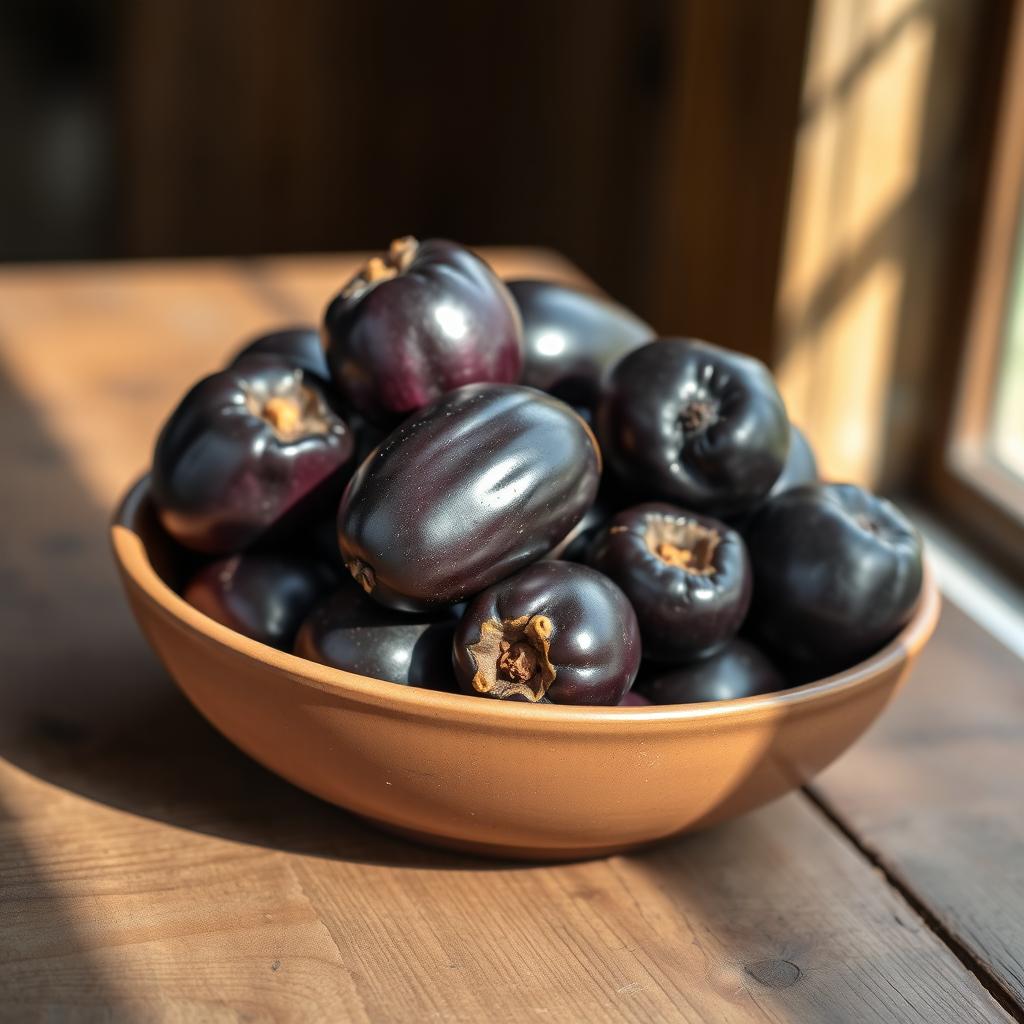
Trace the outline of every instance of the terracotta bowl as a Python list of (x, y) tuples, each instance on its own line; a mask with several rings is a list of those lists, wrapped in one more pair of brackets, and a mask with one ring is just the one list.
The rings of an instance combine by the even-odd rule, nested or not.
[(891, 698), (935, 627), (941, 600), (930, 574), (914, 618), (890, 644), (865, 662), (832, 677), (772, 695), (704, 704), (633, 708), (582, 708), (506, 703), (399, 686), (321, 666), (254, 642), (212, 621), (182, 600), (164, 580), (171, 557), (150, 505), (146, 478), (127, 494), (112, 525), (112, 543), (131, 607), (148, 640), (188, 698), (219, 731), (257, 761), (304, 789), (394, 831), (437, 845), (492, 855), (534, 859), (572, 859), (612, 853), (733, 818), (802, 785), (842, 753), (870, 725)]

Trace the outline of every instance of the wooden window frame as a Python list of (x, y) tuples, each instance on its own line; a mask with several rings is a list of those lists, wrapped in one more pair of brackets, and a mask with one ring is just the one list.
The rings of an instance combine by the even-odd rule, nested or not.
[(1024, 482), (998, 460), (989, 443), (1000, 362), (1006, 338), (1008, 303), (1020, 238), (1024, 200), (1024, 4), (1016, 3), (1009, 20), (996, 117), (980, 207), (980, 225), (975, 263), (967, 278), (969, 290), (965, 325), (941, 425), (936, 434), (928, 490), (935, 509), (969, 533), (978, 545), (994, 555), (1010, 574), (1024, 581)]

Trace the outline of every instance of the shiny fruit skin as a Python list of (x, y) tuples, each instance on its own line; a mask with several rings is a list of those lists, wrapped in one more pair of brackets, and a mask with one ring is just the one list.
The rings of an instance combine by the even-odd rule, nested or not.
[(818, 470), (816, 457), (806, 435), (791, 422), (790, 427), (790, 445), (783, 470), (765, 499), (753, 508), (741, 514), (727, 517), (731, 526), (744, 533), (764, 502), (785, 491), (804, 484), (819, 482)]
[(885, 644), (910, 618), (919, 596), (923, 577), (922, 542), (913, 524), (891, 503), (851, 484), (808, 484), (789, 490), (766, 502), (746, 531), (755, 577), (754, 600), (749, 623), (752, 634), (786, 660), (825, 674), (848, 667)]
[(721, 649), (708, 657), (671, 668), (649, 673), (641, 685), (641, 691), (655, 704), (682, 704), (735, 699), (775, 692), (786, 688), (789, 684), (781, 672), (762, 651), (749, 641), (741, 638), (734, 638)]
[[(647, 503), (618, 512), (596, 535), (587, 554), (587, 564), (611, 577), (623, 590), (635, 609), (643, 639), (644, 655), (648, 660), (672, 663), (704, 656), (723, 646), (739, 630), (750, 604), (752, 575), (746, 548), (739, 534), (722, 522), (663, 503)], [(706, 534), (709, 554), (706, 564), (696, 555), (693, 571), (660, 557), (656, 550), (665, 543), (682, 552)], [(671, 558), (671, 547), (664, 551)]]
[(551, 393), (571, 404), (592, 407), (599, 395), (603, 381), (614, 364), (629, 351), (656, 337), (655, 330), (622, 305), (606, 297), (548, 281), (527, 279), (506, 282), (523, 318), (524, 360), (522, 383)]
[(634, 707), (651, 706), (653, 702), (642, 694), (634, 690), (629, 690), (618, 703), (618, 707)]
[(412, 260), (394, 259), (383, 272), (396, 274), (373, 283), (358, 275), (329, 303), (324, 320), (328, 364), (345, 401), (370, 420), (390, 427), (448, 391), (470, 383), (485, 382), (512, 383), (519, 381), (523, 357), (521, 320), (510, 293), (488, 266), (468, 249), (451, 241), (431, 239), (420, 241), (398, 240), (414, 246)]
[(548, 395), (518, 385), (470, 385), (447, 394), (400, 425), (357, 470), (343, 496), (338, 517), (339, 543), (353, 577), (379, 602), (408, 611), (460, 602), (544, 556), (561, 541), (582, 517), (596, 495), (600, 473), (600, 456), (589, 428), (567, 405)]
[(768, 368), (757, 360), (695, 339), (661, 339), (634, 350), (617, 363), (608, 378), (596, 411), (596, 432), (609, 465), (625, 484), (648, 495), (720, 517), (739, 514), (755, 506), (769, 492), (784, 467), (790, 440), (785, 408)]
[[(543, 561), (530, 566), (482, 592), (470, 602), (456, 629), (453, 660), (457, 682), (465, 693), (501, 699), (522, 698), (531, 703), (545, 695), (551, 703), (616, 706), (630, 689), (640, 664), (641, 642), (636, 617), (625, 595), (611, 580), (588, 567), (561, 561)], [(501, 644), (499, 633), (511, 642), (525, 629), (526, 640), (521, 641), (536, 652), (544, 647), (551, 671), (547, 676), (516, 686), (498, 672), (491, 648)], [(530, 622), (547, 621), (547, 636), (540, 630), (530, 632)], [(486, 680), (494, 686), (482, 693), (480, 680)]]
[(278, 649), (290, 650), (297, 630), (316, 602), (337, 580), (333, 574), (315, 561), (282, 554), (266, 552), (246, 552), (209, 563), (194, 575), (182, 592), (185, 600), (211, 618), (245, 636)]
[(325, 385), (333, 387), (320, 333), (314, 326), (294, 326), (262, 335), (247, 343), (232, 359), (231, 366), (251, 356), (272, 357), (289, 366), (299, 368), (315, 377)]
[[(353, 436), (315, 379), (270, 357), (250, 357), (244, 362), (201, 380), (186, 394), (165, 425), (156, 443), (152, 471), (152, 492), (160, 521), (170, 536), (188, 548), (208, 554), (227, 554), (246, 548), (271, 532), (297, 527), (340, 487), (353, 450)], [(309, 415), (301, 415), (294, 430), (285, 433), (269, 419), (268, 407), (283, 397), (300, 402)]]
[(451, 651), (455, 620), (453, 616), (412, 616), (384, 608), (371, 600), (353, 583), (346, 579), (338, 590), (323, 601), (311, 612), (302, 625), (295, 642), (294, 653), (301, 657), (353, 673), (402, 685), (409, 685), (456, 693), (451, 666)]
[(808, 439), (802, 430), (791, 423), (789, 448), (783, 470), (773, 485), (768, 497), (773, 497), (795, 487), (805, 484), (820, 482), (816, 457)]

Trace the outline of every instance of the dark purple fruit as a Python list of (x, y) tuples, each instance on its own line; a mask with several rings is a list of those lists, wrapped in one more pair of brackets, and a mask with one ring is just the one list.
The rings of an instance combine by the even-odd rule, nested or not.
[(631, 706), (650, 706), (653, 702), (640, 693), (630, 689), (619, 702), (618, 706), (622, 707)]
[(791, 489), (766, 502), (746, 531), (755, 577), (755, 599), (750, 618), (751, 629), (767, 646), (790, 661), (812, 667), (822, 675), (845, 668), (877, 650), (907, 622), (913, 612), (922, 584), (922, 542), (915, 528), (893, 504), (851, 484), (813, 484)]
[(242, 360), (254, 355), (262, 357), (273, 357), (288, 366), (301, 369), (326, 384), (330, 384), (331, 379), (320, 334), (316, 328), (309, 326), (298, 326), (279, 330), (258, 337), (244, 346), (233, 358), (231, 365), (236, 365)]
[(283, 650), (290, 650), (298, 628), (316, 602), (336, 581), (336, 576), (316, 562), (282, 554), (250, 552), (218, 560), (205, 566), (190, 580), (183, 592), (184, 599), (211, 618), (247, 637)]
[(769, 371), (760, 361), (701, 341), (679, 338), (658, 340), (629, 353), (612, 370), (597, 408), (596, 427), (605, 457), (617, 475), (633, 489), (717, 516), (738, 514), (756, 505), (769, 491), (783, 470), (789, 443), (789, 429), (784, 405)]
[[(790, 444), (784, 468), (764, 501), (790, 489), (808, 483), (817, 483), (819, 479), (816, 458), (808, 440), (801, 430), (790, 423)], [(729, 517), (729, 524), (744, 534), (763, 502), (740, 514)]]
[(517, 382), (522, 367), (522, 331), (518, 311), (507, 289), (486, 264), (465, 247), (449, 241), (407, 237), (394, 241), (386, 254), (372, 258), (329, 304), (325, 316), (328, 361), (336, 383), (348, 403), (371, 420), (392, 425), (455, 387), (478, 382)]
[(544, 698), (559, 704), (617, 705), (632, 684), (640, 664), (641, 646), (636, 617), (625, 595), (611, 580), (590, 568), (566, 562), (544, 561), (528, 567), (479, 594), (470, 603), (457, 628), (454, 647), (455, 677), (464, 692), (500, 699), (517, 699), (535, 703)]
[(271, 531), (297, 525), (340, 489), (353, 448), (352, 433), (330, 404), (320, 384), (301, 370), (283, 365), (271, 357), (254, 357), (202, 380), (190, 390), (172, 414), (157, 440), (152, 469), (152, 491), (160, 519), (167, 531), (183, 545), (208, 554), (226, 554), (245, 548)]
[(797, 427), (791, 423), (789, 428), (790, 434), (789, 448), (783, 470), (773, 485), (768, 497), (772, 497), (785, 491), (804, 484), (817, 483), (819, 479), (817, 461), (812, 448), (805, 434)]
[(656, 331), (623, 306), (608, 298), (549, 281), (535, 280), (513, 280), (508, 285), (522, 317), (525, 350), (522, 383), (551, 393), (574, 405), (593, 406), (599, 396), (602, 383), (613, 365), (626, 353), (654, 338)]
[(645, 658), (663, 662), (676, 662), (708, 655), (722, 646), (737, 632), (746, 614), (751, 598), (751, 567), (743, 540), (735, 530), (712, 518), (691, 513), (667, 504), (647, 503), (617, 513), (595, 537), (587, 557), (588, 564), (609, 576), (623, 589), (635, 609), (643, 638)]
[(600, 474), (600, 456), (589, 428), (568, 406), (551, 396), (524, 387), (487, 384), (466, 386), (448, 394), (404, 422), (356, 472), (342, 499), (338, 522), (341, 548), (352, 576), (380, 603), (407, 610), (457, 603), (547, 554), (574, 527), (594, 499)]
[(294, 650), (300, 657), (354, 673), (399, 684), (456, 692), (451, 668), (451, 653), (455, 622), (454, 617), (412, 616), (383, 608), (367, 598), (358, 588), (349, 582), (313, 610), (299, 631)]
[(667, 670), (663, 669), (643, 681), (642, 690), (655, 704), (682, 704), (711, 701), (730, 700), (775, 692), (787, 687), (789, 683), (763, 652), (750, 642), (736, 637), (719, 651), (705, 658)]

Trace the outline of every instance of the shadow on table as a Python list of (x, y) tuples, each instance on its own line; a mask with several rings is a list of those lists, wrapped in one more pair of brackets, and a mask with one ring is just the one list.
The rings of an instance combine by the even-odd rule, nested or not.
[(321, 856), (400, 866), (482, 870), (510, 865), (432, 850), (385, 835), (351, 815), (306, 794), (261, 767), (224, 740), (183, 698), (145, 643), (123, 599), (107, 540), (108, 510), (100, 507), (32, 408), (0, 370), (0, 463), (8, 480), (18, 484), (7, 489), (4, 530), (0, 532), (0, 640), (4, 655), (0, 680), (0, 757), (41, 779), (101, 803), (148, 818), (238, 842)]
[[(0, 687), (0, 756), (41, 779), (104, 804), (179, 827), (244, 843), (313, 855), (413, 868), (427, 867), (478, 871), (531, 865), (487, 860), (429, 849), (385, 835), (350, 815), (306, 794), (259, 766), (220, 736), (182, 697), (145, 643), (127, 608), (107, 541), (109, 512), (98, 505), (30, 406), (0, 373), (0, 465), (18, 486), (9, 488), (6, 530), (0, 531), (0, 636), (5, 656)], [(801, 775), (776, 756), (755, 752), (733, 784), (737, 790), (753, 777), (793, 773), (792, 785)]]

